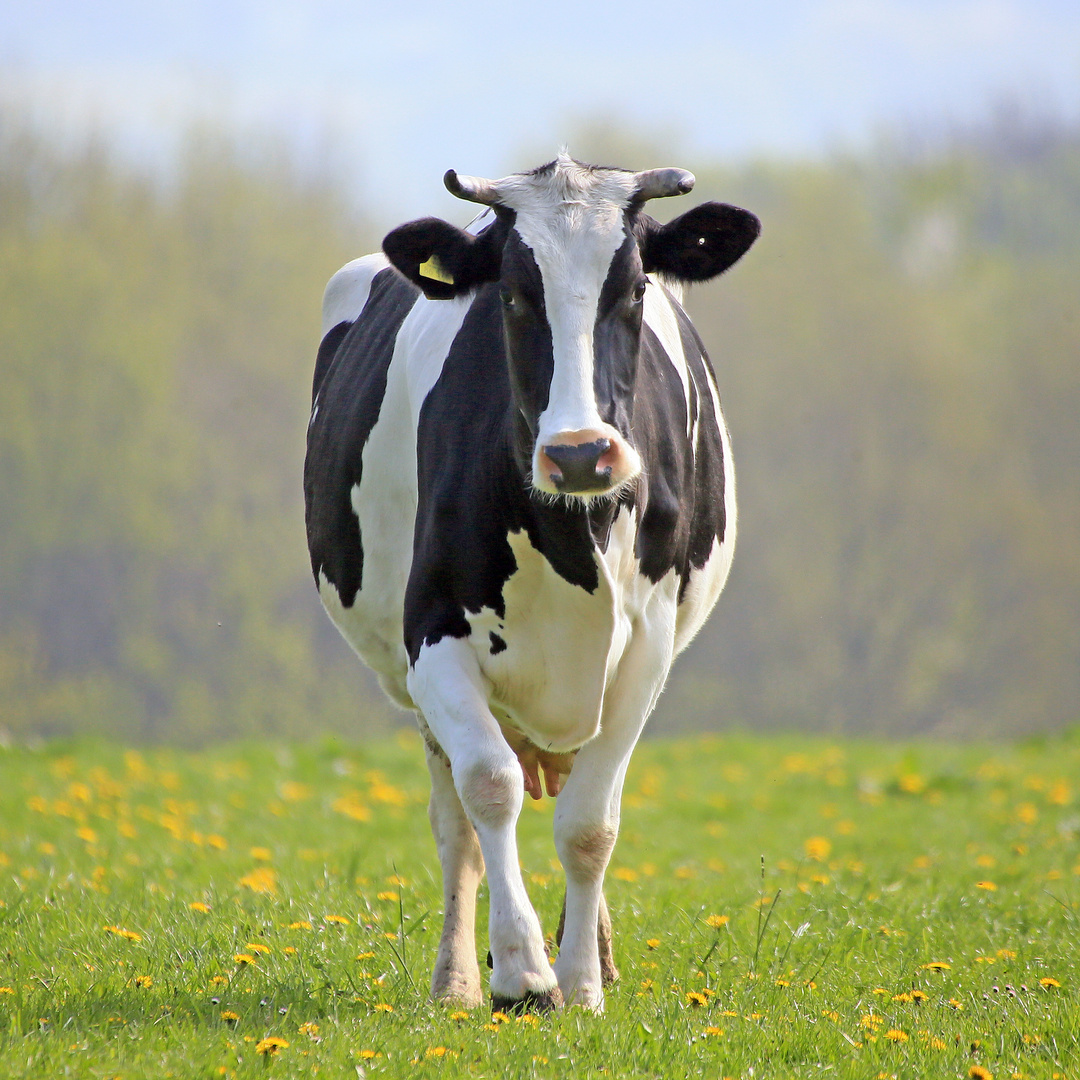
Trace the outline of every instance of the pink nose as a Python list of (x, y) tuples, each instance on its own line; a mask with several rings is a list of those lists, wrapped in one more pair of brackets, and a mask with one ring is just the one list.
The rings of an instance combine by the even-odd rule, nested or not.
[(620, 451), (618, 443), (595, 432), (575, 432), (557, 437), (557, 441), (540, 448), (538, 455), (538, 469), (558, 491), (573, 494), (606, 491), (618, 482)]

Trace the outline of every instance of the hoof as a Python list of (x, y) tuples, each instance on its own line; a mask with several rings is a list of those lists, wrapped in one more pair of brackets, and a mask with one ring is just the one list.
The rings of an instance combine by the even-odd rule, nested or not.
[(520, 999), (514, 999), (492, 995), (492, 1012), (503, 1012), (509, 1015), (539, 1014), (553, 1012), (562, 1006), (563, 1000), (559, 988), (555, 987), (550, 991), (542, 993), (530, 992)]

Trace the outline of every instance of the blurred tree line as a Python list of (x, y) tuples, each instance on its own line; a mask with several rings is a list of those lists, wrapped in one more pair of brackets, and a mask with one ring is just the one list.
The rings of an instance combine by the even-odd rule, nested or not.
[[(734, 725), (969, 736), (1042, 730), (1077, 720), (1080, 688), (1080, 129), (1008, 117), (941, 138), (898, 142), (852, 157), (715, 169), (602, 136), (582, 138), (574, 153), (633, 167), (691, 166), (700, 178), (691, 199), (716, 197), (752, 208), (765, 222), (761, 241), (731, 274), (691, 296), (693, 315), (712, 353), (734, 438), (742, 517), (734, 573), (716, 615), (678, 667), (653, 730)], [(102, 144), (61, 152), (9, 107), (0, 118), (0, 726), (18, 736), (83, 733), (186, 743), (243, 735), (361, 734), (394, 723), (394, 715), (319, 609), (304, 544), (300, 476), (322, 286), (338, 265), (378, 244), (378, 234), (351, 208), (339, 177), (301, 169), (286, 154), (221, 135), (193, 135), (166, 184), (120, 165)]]

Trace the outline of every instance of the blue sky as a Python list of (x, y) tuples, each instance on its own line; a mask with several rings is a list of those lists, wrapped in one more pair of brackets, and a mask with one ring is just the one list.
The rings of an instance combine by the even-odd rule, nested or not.
[(447, 167), (490, 176), (539, 163), (520, 159), (524, 147), (552, 154), (585, 118), (607, 117), (645, 135), (670, 136), (683, 152), (678, 164), (693, 169), (695, 161), (813, 153), (866, 140), (885, 125), (979, 116), (994, 99), (1011, 94), (1072, 117), (1080, 113), (1080, 2), (1059, 0), (760, 0), (756, 3), (686, 0), (676, 5), (545, 0), (527, 5), (476, 0), (470, 5), (424, 2), (197, 0), (183, 4), (108, 0), (91, 3), (0, 0), (0, 70), (8, 92), (29, 93), (48, 122), (71, 131), (95, 124), (117, 133), (131, 153), (161, 156), (191, 117), (280, 132), (301, 146), (335, 143), (349, 160), (358, 191), (378, 204), (380, 217), (448, 211), (439, 178)]

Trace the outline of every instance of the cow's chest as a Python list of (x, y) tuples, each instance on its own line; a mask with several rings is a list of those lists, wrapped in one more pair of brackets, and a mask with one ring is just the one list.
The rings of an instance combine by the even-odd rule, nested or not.
[(489, 608), (468, 615), (470, 639), (490, 688), (490, 705), (503, 724), (522, 733), (539, 748), (559, 751), (575, 749), (593, 737), (600, 728), (606, 693), (621, 673), (621, 663), (642, 615), (651, 603), (674, 603), (669, 590), (656, 587), (640, 574), (633, 554), (634, 516), (623, 510), (613, 526), (605, 552), (598, 554), (599, 583), (593, 593), (566, 581), (532, 545), (524, 531), (507, 535), (518, 567), (503, 586), (503, 615)]

